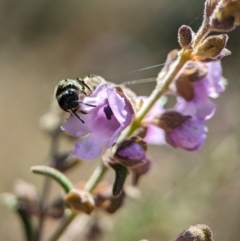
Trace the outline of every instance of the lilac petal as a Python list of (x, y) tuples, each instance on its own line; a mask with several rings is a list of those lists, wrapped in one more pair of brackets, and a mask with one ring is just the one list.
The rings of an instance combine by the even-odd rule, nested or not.
[(122, 147), (117, 151), (117, 155), (122, 158), (126, 159), (126, 163), (129, 160), (133, 161), (132, 162), (136, 161), (134, 162), (138, 163), (144, 159), (145, 157), (146, 150), (144, 149), (140, 143), (136, 142), (133, 142), (128, 145), (126, 145)]
[(145, 137), (144, 138), (144, 142), (145, 140), (148, 144), (157, 145), (162, 145), (166, 144), (164, 131), (158, 127), (153, 125), (147, 125), (147, 132)]
[(90, 160), (98, 157), (101, 153), (102, 149), (104, 145), (104, 141), (103, 141), (92, 134), (91, 133), (88, 137), (75, 144), (75, 146), (74, 150), (71, 151), (71, 154), (76, 156), (81, 159), (88, 160)]
[(127, 115), (127, 111), (124, 108), (126, 104), (124, 97), (122, 97), (117, 93), (115, 88), (110, 88), (112, 89), (108, 89), (108, 102), (111, 108), (114, 115), (118, 121), (121, 125), (125, 122), (125, 119)]
[[(75, 115), (70, 115), (61, 128), (63, 130), (74, 136), (83, 136), (89, 133), (90, 131), (90, 130), (86, 124), (81, 122)], [(83, 118), (84, 120), (84, 117)]]
[(225, 89), (225, 88), (222, 77), (222, 71), (221, 62), (219, 61), (215, 61), (207, 64), (208, 68), (208, 75), (204, 78), (207, 83), (207, 85), (208, 95), (213, 98), (217, 98), (221, 92), (222, 93)]
[(166, 133), (166, 139), (170, 145), (176, 148), (181, 148), (190, 151), (195, 151), (200, 149), (203, 145), (206, 139), (206, 135), (207, 129), (203, 120), (195, 119), (189, 119), (180, 126), (174, 130)]
[(109, 105), (105, 101), (93, 109), (93, 111), (89, 114), (88, 115), (86, 120), (87, 120), (88, 125), (96, 137), (96, 138), (101, 139), (106, 141), (110, 139), (115, 132), (119, 127), (119, 123), (114, 115), (110, 115), (110, 119), (108, 119), (109, 117), (109, 112), (111, 112), (111, 107), (109, 110)]
[(214, 114), (216, 110), (216, 105), (207, 97), (201, 99), (196, 97), (191, 101), (187, 101), (181, 97), (177, 97), (177, 103), (174, 108), (177, 111), (184, 115), (187, 115), (194, 116), (201, 119), (210, 119)]
[(109, 147), (115, 142), (117, 138), (120, 134), (122, 130), (126, 128), (130, 123), (132, 120), (134, 112), (133, 111), (131, 104), (118, 94), (117, 93), (115, 89), (109, 96), (108, 100), (112, 110), (116, 118), (119, 122), (119, 127), (112, 136), (108, 143), (108, 147)]

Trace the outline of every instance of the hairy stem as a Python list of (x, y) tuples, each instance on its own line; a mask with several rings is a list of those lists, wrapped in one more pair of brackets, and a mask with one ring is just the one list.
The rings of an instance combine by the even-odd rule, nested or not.
[(205, 19), (202, 24), (197, 33), (195, 36), (194, 42), (193, 44), (193, 48), (195, 48), (206, 36), (210, 33), (211, 29), (208, 23), (208, 21), (209, 20)]

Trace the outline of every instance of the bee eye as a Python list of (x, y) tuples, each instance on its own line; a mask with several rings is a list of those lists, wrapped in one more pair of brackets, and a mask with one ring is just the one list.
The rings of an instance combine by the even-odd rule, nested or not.
[(61, 108), (66, 111), (71, 110), (77, 110), (79, 106), (79, 98), (78, 93), (74, 90), (66, 90), (61, 96), (58, 101)]

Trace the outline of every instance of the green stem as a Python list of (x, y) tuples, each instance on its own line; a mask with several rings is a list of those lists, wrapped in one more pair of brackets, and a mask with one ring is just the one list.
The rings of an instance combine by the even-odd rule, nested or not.
[[(101, 165), (96, 168), (92, 175), (87, 182), (84, 187), (84, 191), (85, 190), (89, 192), (92, 192), (108, 170), (108, 167), (101, 162)], [(70, 223), (74, 220), (78, 213), (75, 212), (71, 210), (67, 210), (69, 211), (65, 213), (65, 216), (63, 220), (60, 225), (54, 233), (50, 238), (49, 241), (57, 241), (58, 239), (66, 229)]]
[(74, 220), (77, 215), (77, 213), (72, 211), (73, 210), (66, 210), (64, 218), (56, 230), (50, 238), (49, 241), (57, 241), (62, 234), (66, 229), (70, 223)]
[[(174, 65), (171, 69), (166, 75), (162, 81), (162, 86), (158, 85), (154, 90), (148, 99), (138, 113), (135, 119), (131, 124), (126, 131), (124, 131), (117, 141), (122, 141), (127, 137), (131, 136), (133, 132), (141, 126), (141, 122), (149, 111), (160, 97), (167, 91), (170, 85), (182, 68), (186, 62), (190, 60), (191, 56), (192, 50), (180, 50), (178, 58), (175, 62)], [(107, 167), (102, 163), (94, 172), (86, 184), (84, 188), (87, 191), (92, 192), (97, 185), (101, 180), (107, 171)], [(58, 228), (49, 241), (56, 241), (78, 214), (76, 212), (70, 211), (65, 217), (63, 221)], [(209, 32), (209, 26), (205, 23), (203, 23), (197, 34), (193, 45), (197, 45)]]
[(57, 170), (53, 168), (46, 166), (34, 166), (30, 168), (33, 173), (44, 175), (52, 178), (60, 184), (65, 191), (67, 193), (73, 189), (73, 185), (69, 179), (63, 174)]
[(120, 142), (126, 138), (126, 137), (131, 136), (136, 129), (140, 127), (141, 127), (141, 122), (149, 111), (160, 97), (167, 91), (170, 85), (181, 69), (188, 60), (190, 60), (190, 53), (192, 52), (182, 50), (179, 54), (178, 58), (175, 62), (173, 67), (171, 69), (166, 75), (164, 79), (162, 81), (162, 86), (157, 85), (156, 87), (148, 99), (144, 104), (137, 114), (136, 118), (126, 131), (122, 134), (118, 140), (118, 142)]

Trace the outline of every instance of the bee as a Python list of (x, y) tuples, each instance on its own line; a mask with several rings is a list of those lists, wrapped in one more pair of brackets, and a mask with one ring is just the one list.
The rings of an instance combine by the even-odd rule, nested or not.
[(88, 106), (95, 107), (95, 106), (90, 104), (84, 103), (83, 102), (84, 97), (90, 96), (100, 83), (106, 82), (101, 76), (95, 75), (89, 75), (83, 78), (61, 80), (55, 90), (55, 96), (61, 109), (71, 114), (76, 116), (83, 124), (84, 120), (75, 112), (79, 111), (83, 114), (86, 114), (86, 112), (80, 109), (80, 104), (83, 104)]

